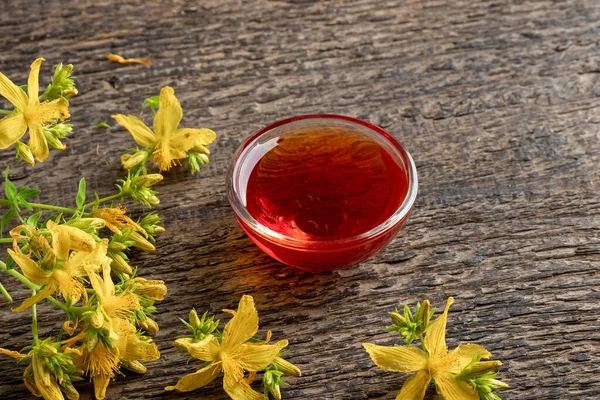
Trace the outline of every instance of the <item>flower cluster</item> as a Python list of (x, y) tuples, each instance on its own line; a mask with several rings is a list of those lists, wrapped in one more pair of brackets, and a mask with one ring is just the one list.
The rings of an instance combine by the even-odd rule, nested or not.
[[(9, 231), (10, 238), (1, 238), (0, 242), (12, 244), (7, 262), (0, 262), (0, 267), (31, 289), (31, 295), (12, 310), (16, 312), (31, 310), (33, 343), (20, 352), (0, 349), (0, 353), (16, 358), (25, 364), (24, 381), (31, 392), (48, 400), (80, 398), (72, 383), (86, 376), (93, 380), (96, 399), (104, 399), (107, 386), (122, 367), (143, 374), (147, 368), (141, 363), (159, 359), (158, 347), (147, 334), (158, 331), (158, 325), (151, 317), (155, 311), (154, 302), (164, 299), (167, 289), (163, 281), (146, 279), (135, 275), (137, 271), (130, 265), (127, 254), (133, 247), (148, 252), (154, 251), (154, 236), (164, 231), (156, 214), (151, 212), (135, 222), (122, 205), (105, 205), (115, 200), (127, 197), (149, 205), (142, 189), (147, 189), (158, 179), (150, 175), (125, 178), (117, 194), (86, 203), (86, 183), (82, 178), (75, 201), (77, 208), (70, 208), (30, 202), (31, 198), (39, 195), (39, 190), (23, 187), (18, 190), (5, 171), (5, 199), (0, 200), (0, 206), (8, 208), (1, 221), (5, 227), (15, 218), (22, 222)], [(58, 337), (38, 338), (36, 304), (46, 300), (64, 311), (64, 321)], [(8, 293), (0, 283), (0, 289), (8, 301), (13, 301)], [(42, 210), (26, 217), (22, 210)], [(145, 195), (156, 197), (155, 192)]]
[[(462, 344), (450, 352), (446, 346), (445, 333), (449, 308), (454, 301), (451, 296), (447, 302), (444, 312), (434, 322), (428, 323), (433, 313), (429, 311), (430, 305), (427, 300), (417, 306), (414, 316), (406, 305), (403, 317), (397, 311), (390, 313), (394, 326), (387, 331), (398, 331), (408, 346), (381, 346), (367, 343), (362, 345), (378, 367), (387, 371), (413, 373), (406, 381), (397, 397), (399, 399), (407, 399), (422, 400), (431, 382), (435, 382), (436, 391), (444, 400), (501, 400), (493, 391), (509, 387), (504, 383), (495, 379), (497, 375), (496, 370), (503, 364), (497, 360), (481, 361), (490, 359), (491, 353), (478, 344)], [(421, 340), (422, 350), (408, 345), (417, 338)]]
[[(68, 108), (69, 104), (67, 99), (77, 94), (72, 74), (73, 66), (58, 64), (51, 82), (43, 94), (39, 96), (39, 71), (44, 58), (38, 58), (32, 63), (27, 85), (19, 87), (3, 74), (0, 72), (0, 95), (8, 100), (13, 106), (13, 110), (0, 110), (0, 114), (7, 115), (0, 120), (0, 149), (5, 149), (15, 144), (17, 158), (24, 161), (33, 166), (36, 158), (40, 162), (45, 160), (49, 154), (49, 146), (55, 149), (65, 149), (64, 145), (60, 140), (72, 132), (72, 126), (64, 121), (70, 117)], [(29, 138), (28, 144), (21, 142), (22, 137), (28, 132)]]
[[(222, 332), (218, 331), (219, 321), (215, 321), (214, 317), (208, 318), (206, 312), (200, 319), (194, 309), (189, 314), (189, 322), (182, 321), (191, 330), (191, 335), (179, 338), (174, 342), (174, 346), (186, 352), (192, 357), (203, 361), (200, 369), (181, 378), (176, 385), (165, 387), (167, 391), (175, 390), (186, 392), (202, 387), (213, 381), (223, 372), (223, 388), (232, 399), (249, 400), (265, 400), (270, 393), (277, 400), (281, 399), (280, 386), (285, 385), (281, 378), (285, 375), (301, 376), (300, 369), (282, 358), (282, 351), (288, 344), (288, 340), (282, 340), (270, 345), (271, 331), (267, 333), (266, 340), (262, 341), (254, 338), (258, 330), (258, 316), (252, 296), (244, 295), (239, 303), (237, 311), (222, 310), (233, 315), (232, 319), (226, 324)], [(259, 371), (264, 371), (262, 380), (264, 393), (260, 393), (252, 389), (250, 386)]]

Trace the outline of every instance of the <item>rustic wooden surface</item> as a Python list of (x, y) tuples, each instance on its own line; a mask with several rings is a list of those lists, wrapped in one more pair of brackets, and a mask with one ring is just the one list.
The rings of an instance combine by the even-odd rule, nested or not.
[[(600, 172), (600, 2), (590, 1), (258, 1), (62, 1), (17, 0), (0, 2), (0, 71), (24, 83), (30, 62), (40, 55), (46, 58), (43, 77), (56, 62), (74, 63), (81, 95), (70, 102), (75, 131), (64, 152), (53, 151), (47, 162), (32, 169), (16, 163), (10, 150), (0, 153), (0, 167), (10, 166), (15, 182), (43, 188), (42, 200), (72, 205), (79, 175), (87, 177), (89, 190), (106, 195), (120, 176), (119, 155), (134, 143), (124, 129), (94, 130), (90, 127), (118, 112), (139, 113), (141, 101), (165, 85), (173, 85), (185, 111), (184, 126), (209, 126), (218, 133), (211, 164), (193, 178), (180, 169), (169, 174), (159, 187), (162, 203), (158, 208), (168, 232), (159, 238), (156, 255), (134, 254), (133, 259), (146, 276), (163, 279), (169, 284), (169, 296), (159, 307), (160, 332), (155, 336), (163, 355), (144, 376), (119, 377), (109, 388), (109, 398), (225, 399), (218, 382), (189, 395), (164, 393), (163, 387), (194, 368), (170, 344), (183, 327), (178, 321), (191, 306), (216, 312), (233, 307), (244, 292), (255, 296), (263, 328), (272, 329), (276, 338), (291, 338), (289, 358), (305, 372), (283, 391), (286, 399), (393, 399), (405, 377), (377, 370), (359, 344), (363, 342), (398, 343), (394, 335), (383, 332), (390, 309), (428, 297), (440, 307), (449, 294), (456, 297), (449, 324), (449, 345), (467, 341), (484, 344), (503, 362), (502, 377), (512, 387), (501, 396), (506, 399), (600, 399)], [(408, 147), (417, 162), (421, 192), (404, 231), (376, 258), (350, 270), (313, 275), (282, 266), (261, 253), (239, 229), (225, 197), (225, 172), (235, 149), (248, 134), (272, 121), (292, 115), (319, 112), (342, 113), (366, 119), (388, 129)], [(0, 304), (0, 344), (17, 350), (30, 342), (28, 315), (13, 313), (7, 303)], [(21, 381), (21, 366), (0, 358), (0, 399), (31, 399)], [(116, 65), (103, 59), (107, 53), (152, 59), (151, 67)], [(43, 333), (54, 325), (53, 308), (41, 307)], [(2, 279), (19, 301), (28, 294), (3, 274)], [(90, 387), (83, 384), (82, 399), (90, 399)]]

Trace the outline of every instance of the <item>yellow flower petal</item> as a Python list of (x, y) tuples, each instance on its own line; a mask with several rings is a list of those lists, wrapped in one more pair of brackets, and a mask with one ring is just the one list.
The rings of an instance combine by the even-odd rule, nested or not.
[(450, 356), (457, 359), (459, 361), (453, 366), (452, 373), (458, 373), (473, 360), (473, 358), (478, 356), (482, 359), (488, 359), (491, 357), (491, 353), (481, 346), (476, 344), (461, 344), (451, 352), (450, 351)]
[(196, 342), (192, 339), (188, 338), (175, 339), (174, 346), (185, 350), (193, 357), (203, 361), (212, 361), (217, 359), (220, 349), (220, 345), (217, 339), (212, 335), (208, 335), (203, 340)]
[(13, 351), (2, 348), (0, 348), (0, 355), (5, 355), (15, 359), (19, 360), (26, 357), (27, 356), (16, 351)]
[(69, 104), (67, 100), (61, 98), (49, 102), (47, 101), (35, 106), (36, 111), (38, 119), (44, 123), (53, 122), (56, 120), (64, 120), (69, 118), (70, 114), (68, 108)]
[(437, 392), (444, 400), (479, 400), (479, 394), (467, 383), (458, 379), (448, 371), (434, 376)]
[(431, 380), (429, 373), (425, 370), (419, 370), (417, 373), (411, 376), (405, 381), (399, 394), (397, 395), (396, 400), (422, 400), (424, 397)]
[(244, 379), (237, 380), (232, 376), (226, 374), (224, 377), (224, 381), (223, 385), (224, 389), (229, 396), (234, 400), (264, 400), (267, 398), (261, 393), (257, 392), (250, 387), (248, 383), (243, 380)]
[(42, 162), (47, 159), (49, 153), (49, 149), (45, 135), (44, 135), (41, 123), (38, 120), (33, 123), (29, 123), (29, 140), (28, 144), (30, 148), (32, 153), (38, 161)]
[(102, 270), (104, 265), (110, 265), (112, 261), (107, 255), (108, 243), (108, 239), (103, 239), (99, 242), (97, 242), (95, 248), (90, 252), (79, 251), (77, 252), (72, 252), (68, 260), (64, 264), (63, 270), (73, 277), (83, 277), (87, 275), (86, 266), (92, 267), (93, 271), (98, 271)]
[(215, 362), (206, 367), (195, 372), (184, 376), (180, 379), (175, 386), (169, 386), (164, 389), (168, 391), (177, 390), (183, 392), (189, 392), (204, 386), (213, 381), (218, 376), (221, 371), (221, 362)]
[(39, 97), (39, 74), (41, 63), (45, 60), (42, 58), (38, 58), (31, 64), (29, 77), (28, 78), (28, 88), (27, 86), (29, 100), (29, 104), (38, 104), (39, 102), (38, 95)]
[(42, 285), (48, 282), (51, 275), (51, 273), (45, 271), (39, 267), (39, 265), (30, 258), (23, 254), (17, 253), (10, 249), (7, 249), (9, 254), (21, 269), (26, 278), (38, 285)]
[(93, 380), (95, 396), (96, 400), (102, 400), (106, 399), (106, 390), (110, 381), (111, 376), (103, 375), (96, 375), (91, 379)]
[(216, 138), (215, 132), (209, 129), (203, 128), (199, 129), (185, 128), (177, 129), (170, 142), (172, 146), (177, 149), (187, 151), (193, 148), (197, 145), (207, 145), (213, 142)]
[(87, 299), (85, 288), (82, 283), (78, 281), (70, 275), (65, 271), (61, 269), (55, 269), (52, 274), (52, 278), (56, 283), (57, 287), (63, 298), (68, 299), (74, 304), (78, 302), (83, 295)]
[(157, 360), (160, 356), (159, 351), (155, 343), (147, 341), (140, 340), (135, 333), (127, 336), (127, 340), (126, 349), (124, 353), (120, 353), (119, 355), (122, 360), (129, 361), (134, 361), (138, 360), (147, 361), (152, 361)]
[(273, 362), (275, 358), (279, 355), (280, 351), (288, 345), (288, 340), (282, 340), (273, 345), (244, 343), (231, 354), (238, 364), (248, 371), (259, 371), (264, 369)]
[(222, 344), (221, 347), (223, 351), (230, 351), (238, 347), (256, 334), (258, 330), (258, 314), (254, 304), (254, 299), (248, 295), (244, 295), (240, 301), (238, 307), (236, 314), (233, 317), (226, 325), (223, 332)]
[(0, 119), (0, 149), (5, 149), (12, 145), (20, 139), (25, 133), (27, 129), (27, 124), (23, 112), (19, 112)]
[(156, 144), (157, 138), (147, 125), (138, 118), (134, 116), (130, 115), (117, 114), (112, 116), (118, 123), (124, 127), (130, 132), (134, 139), (140, 146), (147, 147), (152, 147)]
[(166, 86), (161, 89), (159, 101), (159, 109), (154, 120), (154, 131), (159, 142), (167, 143), (175, 132), (183, 116), (183, 112), (180, 104), (178, 100), (175, 96), (175, 91), (170, 87)]
[(16, 85), (7, 77), (4, 74), (0, 73), (0, 96), (4, 97), (12, 104), (21, 111), (22, 111), (27, 107), (28, 101), (27, 95)]
[(52, 238), (52, 247), (58, 259), (64, 261), (68, 260), (69, 250), (76, 250), (90, 252), (95, 248), (96, 242), (93, 237), (81, 229), (65, 225), (59, 225), (52, 221), (48, 221), (47, 227), (51, 234)]
[(22, 302), (23, 303), (11, 311), (17, 312), (21, 312), (29, 308), (33, 305), (41, 301), (55, 292), (55, 285), (51, 282), (33, 296), (26, 299)]
[(405, 346), (399, 346), (393, 347), (364, 343), (363, 346), (368, 353), (375, 364), (382, 369), (395, 372), (413, 372), (425, 368), (428, 361), (427, 355), (418, 348)]
[(453, 303), (454, 301), (453, 297), (449, 297), (444, 311), (430, 326), (427, 330), (424, 340), (424, 344), (429, 354), (445, 354), (447, 351), (445, 336), (448, 312), (449, 308)]

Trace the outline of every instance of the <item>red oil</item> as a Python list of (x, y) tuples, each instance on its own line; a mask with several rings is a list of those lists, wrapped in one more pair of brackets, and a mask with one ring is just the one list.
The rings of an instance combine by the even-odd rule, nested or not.
[(303, 128), (278, 138), (268, 151), (261, 150), (264, 154), (255, 156), (258, 160), (249, 174), (246, 186), (245, 201), (249, 214), (260, 223), (276, 232), (291, 238), (323, 242), (344, 239), (365, 233), (385, 221), (400, 207), (408, 192), (408, 177), (404, 164), (392, 146), (386, 146), (361, 132), (342, 127), (326, 128), (316, 126)]

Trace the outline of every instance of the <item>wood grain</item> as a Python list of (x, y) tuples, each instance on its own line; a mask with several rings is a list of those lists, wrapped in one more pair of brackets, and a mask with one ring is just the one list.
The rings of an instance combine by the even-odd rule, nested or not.
[[(450, 294), (457, 298), (449, 319), (448, 343), (475, 342), (484, 345), (503, 363), (502, 376), (512, 387), (501, 396), (506, 399), (600, 399), (600, 112), (600, 3), (593, 1), (313, 1), (309, 0), (279, 1), (55, 1), (13, 0), (0, 3), (0, 71), (24, 84), (29, 63), (38, 56), (46, 57), (42, 76), (49, 76), (54, 62), (74, 63), (81, 95), (71, 101), (75, 131), (64, 152), (53, 151), (47, 162), (32, 169), (15, 163), (11, 150), (0, 153), (0, 167), (10, 166), (15, 182), (43, 188), (42, 201), (72, 204), (80, 175), (87, 178), (89, 191), (107, 195), (121, 174), (118, 158), (133, 142), (124, 129), (94, 130), (90, 127), (118, 112), (139, 113), (141, 102), (167, 84), (174, 87), (185, 111), (183, 126), (213, 128), (218, 134), (210, 165), (193, 178), (180, 169), (169, 173), (159, 188), (166, 233), (158, 239), (156, 255), (135, 254), (133, 258), (143, 275), (166, 280), (170, 290), (156, 317), (162, 329), (156, 336), (163, 357), (150, 365), (147, 375), (118, 377), (107, 392), (111, 399), (163, 398), (168, 399), (225, 399), (217, 383), (189, 395), (164, 393), (163, 387), (195, 368), (170, 346), (183, 327), (178, 321), (190, 307), (214, 312), (233, 307), (244, 292), (255, 296), (263, 330), (273, 329), (275, 339), (290, 338), (289, 358), (305, 372), (283, 391), (287, 399), (393, 399), (405, 377), (377, 370), (359, 345), (363, 342), (398, 343), (394, 335), (383, 332), (390, 309), (428, 297), (439, 307)], [(402, 234), (376, 258), (353, 269), (315, 275), (299, 272), (272, 261), (255, 247), (237, 225), (225, 197), (225, 172), (236, 148), (251, 132), (281, 117), (314, 112), (344, 113), (368, 120), (389, 130), (408, 147), (416, 161), (420, 177), (420, 195)], [(28, 315), (13, 313), (5, 302), (0, 307), (0, 346), (18, 349), (29, 344)], [(21, 381), (22, 367), (0, 358), (0, 399), (31, 399)], [(107, 53), (152, 60), (151, 67), (117, 65), (104, 60)], [(40, 324), (44, 333), (54, 326), (54, 310), (44, 305)], [(28, 294), (4, 275), (2, 280), (18, 301)], [(88, 400), (93, 392), (85, 383), (81, 397)]]

